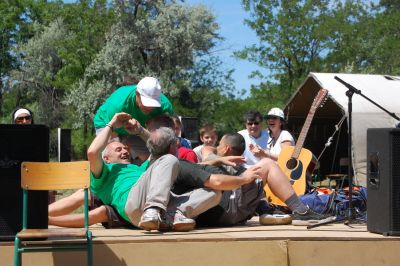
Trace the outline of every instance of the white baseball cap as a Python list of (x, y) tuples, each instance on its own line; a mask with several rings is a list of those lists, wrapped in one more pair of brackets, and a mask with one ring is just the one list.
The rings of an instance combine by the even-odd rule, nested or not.
[(275, 108), (277, 107), (273, 108), (268, 112), (268, 113), (266, 117), (267, 117), (267, 118), (271, 116), (280, 117), (283, 121), (284, 119), (284, 112), (279, 108)]
[(137, 85), (137, 91), (140, 95), (142, 104), (147, 107), (160, 107), (161, 105), (160, 99), (161, 91), (161, 87), (159, 82), (156, 78), (152, 77), (146, 77), (142, 79), (141, 79)]

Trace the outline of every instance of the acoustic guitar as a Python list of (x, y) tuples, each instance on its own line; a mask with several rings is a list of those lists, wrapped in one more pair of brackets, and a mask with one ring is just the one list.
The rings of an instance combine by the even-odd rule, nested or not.
[[(318, 107), (322, 106), (326, 98), (328, 91), (324, 89), (320, 89), (313, 102), (295, 146), (284, 147), (278, 157), (277, 163), (281, 169), (288, 178), (294, 190), (297, 195), (302, 195), (305, 193), (306, 185), (306, 174), (307, 170), (310, 171), (310, 166), (316, 164), (312, 161), (314, 156), (310, 150), (303, 148), (304, 142), (315, 113)], [(286, 204), (273, 194), (267, 183), (264, 188), (268, 201), (274, 204), (282, 206), (286, 206)]]

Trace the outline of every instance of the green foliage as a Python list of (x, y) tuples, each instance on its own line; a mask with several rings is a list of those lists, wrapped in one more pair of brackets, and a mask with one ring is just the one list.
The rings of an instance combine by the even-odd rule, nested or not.
[[(250, 14), (251, 18), (245, 21), (256, 33), (259, 38), (259, 44), (248, 47), (235, 53), (237, 57), (255, 62), (260, 66), (266, 69), (266, 74), (259, 71), (253, 73), (252, 77), (258, 77), (266, 81), (257, 86), (253, 86), (251, 98), (254, 105), (263, 107), (259, 100), (268, 95), (266, 106), (272, 105), (280, 105), (286, 102), (295, 90), (310, 72), (334, 72), (384, 74), (399, 75), (400, 67), (400, 59), (394, 55), (400, 47), (400, 23), (399, 19), (400, 13), (398, 1), (380, 1), (378, 5), (375, 1), (365, 1), (305, 0), (299, 1), (291, 0), (287, 1), (279, 0), (242, 0), (243, 6)], [(271, 90), (271, 83), (275, 85)]]
[(330, 33), (323, 27), (330, 14), (329, 1), (321, 0), (317, 1), (313, 0), (298, 1), (296, 0), (285, 1), (255, 0), (254, 1), (246, 0), (243, 2), (245, 10), (250, 12), (251, 19), (246, 20), (246, 24), (256, 32), (260, 40), (260, 44), (248, 47), (241, 51), (235, 53), (238, 57), (252, 61), (269, 70), (271, 76), (267, 80), (279, 82), (281, 89), (281, 98), (286, 99), (290, 96), (294, 89), (304, 78), (311, 70), (319, 70), (319, 64), (321, 60), (321, 54), (327, 46), (327, 42)]
[(272, 106), (282, 107), (309, 72), (338, 72), (400, 75), (400, 60), (397, 54), (400, 47), (400, 9), (398, 1), (390, 0), (375, 1), (303, 0), (241, 0), (250, 17), (245, 23), (259, 36), (259, 43), (236, 52), (237, 57), (257, 63), (266, 71), (255, 71), (251, 76), (261, 79), (260, 85), (250, 85), (250, 97), (243, 99), (243, 93), (235, 90), (232, 75), (233, 69), (226, 69), (219, 58), (211, 55), (217, 43), (223, 40), (217, 34), (219, 27), (212, 12), (203, 6), (189, 6), (173, 0), (136, 1), (80, 0), (70, 4), (62, 1), (32, 0), (2, 0), (0, 4), (0, 123), (10, 122), (11, 109), (20, 104), (34, 110), (36, 123), (46, 124), (52, 129), (51, 148), (55, 156), (55, 127), (72, 127), (73, 157), (77, 159), (86, 158), (86, 150), (93, 137), (92, 118), (97, 108), (116, 88), (132, 80), (138, 80), (144, 76), (154, 76), (158, 77), (177, 114), (200, 118), (200, 123), (213, 122), (221, 133), (236, 131), (243, 128), (242, 114), (250, 110), (257, 110), (265, 114)]
[(117, 1), (115, 9), (118, 17), (118, 22), (114, 24), (107, 36), (105, 45), (90, 65), (86, 68), (84, 76), (75, 85), (65, 102), (75, 107), (77, 117), (75, 126), (81, 126), (85, 123), (90, 123), (97, 108), (123, 81), (127, 75), (136, 79), (146, 76), (155, 76), (159, 78), (163, 87), (163, 91), (172, 98), (177, 97), (183, 93), (182, 88), (190, 84), (190, 80), (182, 80), (187, 70), (193, 67), (195, 54), (208, 52), (213, 46), (217, 36), (215, 32), (218, 26), (214, 21), (213, 15), (203, 7), (189, 7), (162, 1), (140, 2), (121, 2)]

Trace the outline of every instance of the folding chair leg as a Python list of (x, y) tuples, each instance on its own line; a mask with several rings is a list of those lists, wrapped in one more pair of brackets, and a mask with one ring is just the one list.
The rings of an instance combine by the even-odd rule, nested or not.
[(14, 266), (20, 266), (21, 264), (21, 253), (19, 251), (20, 244), (20, 240), (17, 236), (15, 239), (14, 246)]
[(87, 237), (87, 252), (88, 266), (92, 266), (93, 264), (93, 255), (92, 238), (92, 233), (93, 232), (89, 231)]

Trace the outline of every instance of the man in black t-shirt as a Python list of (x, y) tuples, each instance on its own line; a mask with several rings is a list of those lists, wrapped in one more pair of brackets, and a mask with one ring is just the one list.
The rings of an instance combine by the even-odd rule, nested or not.
[[(315, 213), (301, 202), (295, 193), (287, 178), (276, 163), (270, 159), (265, 158), (252, 167), (259, 167), (260, 171), (260, 179), (257, 179), (236, 189), (223, 191), (222, 197), (218, 206), (212, 208), (198, 216), (196, 220), (198, 225), (207, 226), (230, 226), (239, 224), (245, 222), (253, 216), (258, 205), (265, 196), (263, 188), (266, 183), (268, 183), (273, 193), (287, 205), (293, 212), (292, 217), (293, 219), (292, 224), (297, 225), (308, 225), (320, 222), (327, 217), (326, 216)], [(210, 154), (204, 163), (208, 160), (212, 163), (221, 158), (229, 156), (241, 155), (245, 148), (245, 140), (240, 134), (236, 133), (223, 135), (215, 154)], [(230, 166), (210, 167), (204, 167), (204, 171), (216, 172), (233, 175), (241, 175), (245, 169), (240, 166), (233, 167), (232, 164)], [(186, 172), (182, 170), (181, 174)]]

